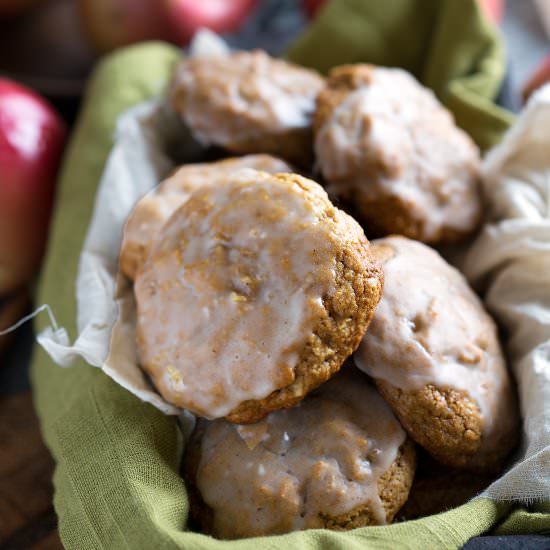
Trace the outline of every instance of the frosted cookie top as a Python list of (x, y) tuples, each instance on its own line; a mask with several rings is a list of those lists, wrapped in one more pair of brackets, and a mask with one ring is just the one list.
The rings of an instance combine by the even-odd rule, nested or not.
[(259, 154), (227, 159), (209, 163), (190, 164), (180, 167), (169, 177), (162, 182), (156, 189), (139, 200), (128, 218), (124, 228), (120, 259), (121, 270), (130, 280), (134, 280), (137, 271), (146, 260), (152, 243), (164, 223), (176, 209), (185, 202), (193, 190), (202, 186), (212, 184), (223, 184), (223, 178), (236, 170), (246, 167), (254, 168), (272, 173), (279, 172), (290, 172), (291, 168), (283, 161), (269, 155)]
[[(244, 401), (263, 399), (276, 390), (289, 386), (296, 378), (295, 368), (310, 345), (312, 354), (321, 349), (316, 331), (329, 314), (324, 303), (337, 293), (344, 295), (337, 280), (338, 260), (344, 246), (351, 242), (361, 259), (369, 246), (359, 226), (348, 216), (334, 207), (321, 187), (314, 182), (293, 174), (270, 174), (244, 168), (226, 178), (223, 185), (204, 187), (196, 190), (184, 205), (177, 210), (162, 228), (145, 265), (136, 278), (135, 291), (138, 309), (138, 347), (141, 363), (167, 401), (205, 417), (218, 418), (227, 415)], [(380, 283), (375, 273), (365, 284), (378, 291)], [(322, 364), (330, 359), (328, 352), (310, 367), (322, 370)], [(358, 270), (366, 273), (367, 269), (358, 259)], [(316, 385), (331, 375), (325, 373)]]
[(451, 240), (456, 235), (468, 234), (476, 227), (480, 214), (480, 198), (477, 184), (479, 153), (470, 138), (455, 125), (451, 113), (440, 104), (431, 90), (423, 87), (407, 71), (363, 65), (350, 65), (334, 69), (329, 75), (327, 89), (320, 95), (316, 122), (315, 151), (320, 170), (330, 184), (329, 192), (351, 201), (375, 234), (400, 233), (425, 242)]
[(261, 50), (249, 52), (238, 52), (230, 55), (207, 58), (188, 58), (179, 64), (175, 73), (172, 86), (172, 101), (198, 139), (205, 144), (216, 144), (230, 148), (233, 143), (245, 142), (270, 135), (284, 134), (287, 130), (309, 128), (315, 107), (315, 99), (323, 84), (323, 78), (314, 71), (271, 57)]
[[(223, 538), (231, 538), (288, 532), (295, 530), (324, 527), (352, 512), (369, 508), (373, 523), (384, 524), (389, 520), (380, 493), (388, 484), (400, 482), (395, 479), (381, 479), (395, 462), (406, 435), (390, 409), (363, 374), (350, 365), (294, 408), (277, 411), (258, 423), (248, 426), (236, 426), (220, 420), (202, 425), (201, 454), (194, 481), (205, 504), (213, 511), (213, 534)], [(409, 490), (404, 487), (405, 498)]]
[(464, 391), (479, 409), (482, 419), (482, 453), (496, 446), (493, 437), (498, 438), (516, 424), (516, 410), (507, 370), (498, 339), (495, 324), (460, 272), (451, 266), (434, 250), (418, 242), (401, 237), (390, 237), (374, 241), (372, 248), (374, 254), (383, 262), (384, 276), (384, 292), (370, 327), (355, 356), (357, 366), (375, 379), (385, 381), (405, 391), (419, 389), (427, 385)]

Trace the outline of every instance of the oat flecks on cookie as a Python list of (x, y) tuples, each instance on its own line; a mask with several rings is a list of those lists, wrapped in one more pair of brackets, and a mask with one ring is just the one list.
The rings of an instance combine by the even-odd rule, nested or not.
[(478, 183), (479, 153), (471, 139), (455, 125), (452, 114), (440, 104), (432, 92), (422, 86), (406, 71), (360, 64), (337, 67), (329, 73), (326, 88), (318, 95), (316, 115), (314, 119), (315, 151), (319, 169), (328, 183), (329, 192), (347, 204), (361, 220), (369, 237), (399, 234), (428, 243), (455, 242), (468, 237), (479, 225), (481, 214), (481, 197)]
[(155, 238), (166, 221), (188, 198), (194, 189), (208, 185), (223, 185), (223, 179), (236, 170), (248, 167), (271, 173), (282, 172), (292, 172), (290, 166), (280, 159), (264, 154), (259, 154), (226, 159), (215, 162), (191, 164), (182, 166), (160, 184), (156, 189), (139, 200), (127, 220), (124, 229), (119, 262), (122, 273), (129, 279), (133, 281), (139, 268), (144, 264)]
[(283, 533), (301, 529), (326, 528), (339, 530), (390, 523), (407, 498), (416, 468), (414, 447), (390, 409), (365, 376), (351, 365), (306, 398), (299, 406), (289, 410), (276, 411), (260, 422), (250, 426), (236, 426), (223, 420), (201, 422), (190, 443), (184, 466), (184, 475), (191, 493), (192, 513), (203, 530), (221, 538), (229, 539)]
[(225, 417), (234, 423), (256, 422), (272, 410), (296, 405), (310, 391), (330, 378), (356, 348), (365, 332), (381, 295), (382, 277), (379, 265), (370, 254), (369, 245), (360, 226), (349, 216), (332, 205), (323, 189), (315, 182), (294, 174), (272, 174), (244, 168), (228, 176), (221, 185), (201, 187), (175, 212), (162, 229), (144, 266), (138, 272), (135, 283), (137, 310), (137, 338), (140, 363), (165, 399), (175, 405), (209, 418)]
[(384, 263), (384, 293), (370, 327), (355, 357), (358, 366), (375, 379), (378, 389), (391, 406), (410, 436), (440, 461), (448, 465), (480, 471), (497, 469), (516, 442), (519, 419), (516, 398), (498, 339), (496, 326), (462, 275), (433, 250), (423, 244), (401, 237), (391, 237), (374, 241), (371, 247), (375, 256)]
[(312, 159), (312, 140), (311, 125), (317, 95), (324, 85), (324, 79), (316, 72), (279, 59), (272, 58), (263, 51), (257, 50), (250, 52), (237, 52), (230, 55), (207, 58), (189, 58), (182, 61), (176, 69), (170, 92), (172, 106), (182, 117), (197, 139), (206, 145), (217, 145), (235, 153), (271, 153), (301, 165), (307, 165)]

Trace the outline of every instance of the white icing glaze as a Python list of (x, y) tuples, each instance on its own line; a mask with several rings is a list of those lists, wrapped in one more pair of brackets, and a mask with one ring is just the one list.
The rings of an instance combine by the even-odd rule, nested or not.
[(201, 444), (202, 454), (196, 481), (203, 499), (213, 512), (215, 534), (223, 538), (280, 533), (323, 526), (323, 517), (336, 517), (368, 504), (379, 524), (386, 524), (386, 516), (378, 491), (378, 481), (396, 459), (399, 447), (405, 442), (406, 435), (389, 408), (364, 375), (350, 365), (293, 409), (275, 411), (256, 425), (236, 426), (222, 420), (207, 423)]
[(152, 242), (166, 221), (187, 199), (193, 190), (209, 184), (220, 184), (227, 175), (242, 168), (249, 167), (272, 173), (292, 171), (290, 166), (283, 161), (269, 155), (259, 154), (227, 159), (217, 162), (185, 165), (176, 170), (173, 174), (161, 183), (157, 188), (140, 199), (128, 218), (124, 228), (121, 250), (121, 264), (124, 274), (133, 281), (137, 271), (147, 258)]
[[(292, 384), (299, 355), (320, 318), (325, 315), (323, 297), (333, 294), (335, 277), (336, 245), (331, 236), (331, 224), (318, 222), (327, 210), (334, 211), (324, 191), (316, 184), (306, 190), (293, 181), (248, 168), (229, 175), (221, 186), (209, 186), (198, 189), (186, 203), (175, 212), (161, 230), (147, 262), (136, 278), (135, 291), (138, 308), (138, 346), (141, 363), (166, 399), (199, 415), (214, 418), (225, 416), (245, 400), (265, 398), (269, 393)], [(323, 197), (322, 201), (311, 201), (311, 194)]]
[(483, 425), (481, 454), (494, 449), (497, 440), (510, 432), (516, 421), (516, 410), (509, 377), (498, 339), (495, 324), (461, 274), (442, 259), (437, 252), (418, 242), (400, 237), (391, 237), (372, 241), (373, 248), (395, 254), (384, 262), (384, 292), (368, 331), (355, 356), (357, 366), (375, 379), (385, 380), (394, 386), (406, 390), (419, 389), (430, 384), (440, 388), (451, 388), (465, 391), (480, 409)]
[(431, 91), (420, 86), (411, 75), (400, 69), (374, 68), (372, 74), (372, 82), (353, 91), (336, 108), (317, 133), (315, 140), (315, 148), (320, 170), (330, 184), (329, 192), (346, 195), (351, 192), (357, 202), (373, 200), (380, 196), (395, 196), (408, 204), (411, 215), (424, 222), (424, 240), (435, 238), (443, 226), (466, 232), (474, 227), (479, 215), (480, 203), (477, 185), (478, 151), (466, 134), (456, 127), (449, 112), (441, 106)]
[(184, 193), (174, 193), (160, 194), (154, 191), (141, 198), (127, 220), (124, 228), (120, 256), (120, 265), (122, 271), (130, 280), (134, 279), (137, 271), (145, 261), (148, 255), (152, 241), (164, 223), (177, 208), (187, 200), (188, 195)]
[(182, 115), (194, 134), (202, 143), (229, 146), (235, 142), (258, 138), (265, 134), (276, 134), (291, 129), (310, 127), (315, 105), (315, 99), (323, 84), (323, 80), (316, 72), (270, 57), (262, 51), (239, 52), (227, 57), (214, 57), (207, 59), (187, 59), (178, 66), (174, 79), (174, 95), (182, 98)]

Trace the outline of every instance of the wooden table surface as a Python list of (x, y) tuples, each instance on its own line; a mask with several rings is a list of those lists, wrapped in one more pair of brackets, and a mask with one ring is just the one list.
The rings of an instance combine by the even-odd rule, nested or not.
[(52, 458), (42, 441), (30, 391), (27, 390), (13, 395), (0, 395), (0, 550), (14, 549), (52, 550), (62, 548), (57, 531), (57, 522), (52, 502), (53, 490), (51, 480), (54, 466)]

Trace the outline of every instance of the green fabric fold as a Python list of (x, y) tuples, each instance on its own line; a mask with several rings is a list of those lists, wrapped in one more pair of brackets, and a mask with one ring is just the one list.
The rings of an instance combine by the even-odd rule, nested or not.
[[(481, 498), (446, 513), (415, 521), (384, 527), (361, 528), (347, 533), (312, 531), (226, 543), (185, 531), (188, 517), (188, 500), (178, 471), (182, 442), (175, 418), (166, 416), (139, 400), (97, 370), (82, 363), (66, 370), (55, 365), (41, 349), (35, 348), (32, 370), (35, 403), (41, 420), (43, 433), (57, 463), (54, 479), (56, 507), (63, 544), (70, 549), (169, 548), (302, 548), (458, 548), (473, 536), (486, 532), (500, 522), (499, 533), (521, 532), (525, 528), (542, 531), (550, 526), (546, 509), (532, 514), (520, 510), (509, 516), (510, 506)], [(325, 70), (336, 63), (364, 61), (404, 66), (430, 85), (455, 113), (460, 123), (484, 145), (497, 142), (510, 119), (491, 103), (503, 72), (502, 51), (494, 31), (481, 19), (473, 0), (385, 0), (382, 4), (373, 0), (337, 0), (326, 8), (320, 18), (290, 52), (291, 59)], [(116, 117), (131, 106), (162, 92), (179, 53), (174, 47), (159, 43), (149, 43), (120, 50), (100, 62), (90, 82), (82, 110), (65, 159), (59, 185), (56, 212), (37, 302), (50, 304), (60, 324), (67, 328), (72, 339), (76, 336), (75, 282), (80, 252), (92, 212), (95, 193), (112, 142)], [(47, 323), (41, 318), (36, 327), (41, 331)], [(459, 23), (456, 28), (449, 23), (450, 18)]]
[(505, 63), (503, 45), (497, 29), (481, 15), (477, 2), (457, 0), (387, 0), (383, 2), (352, 0), (332, 0), (321, 13), (319, 18), (289, 51), (288, 57), (297, 63), (315, 68), (325, 73), (333, 66), (348, 63), (366, 62), (380, 65), (401, 67), (412, 73), (425, 85), (432, 88), (441, 101), (454, 113), (457, 124), (469, 133), (483, 150), (495, 145), (515, 117), (509, 112), (493, 103), (505, 73)]

